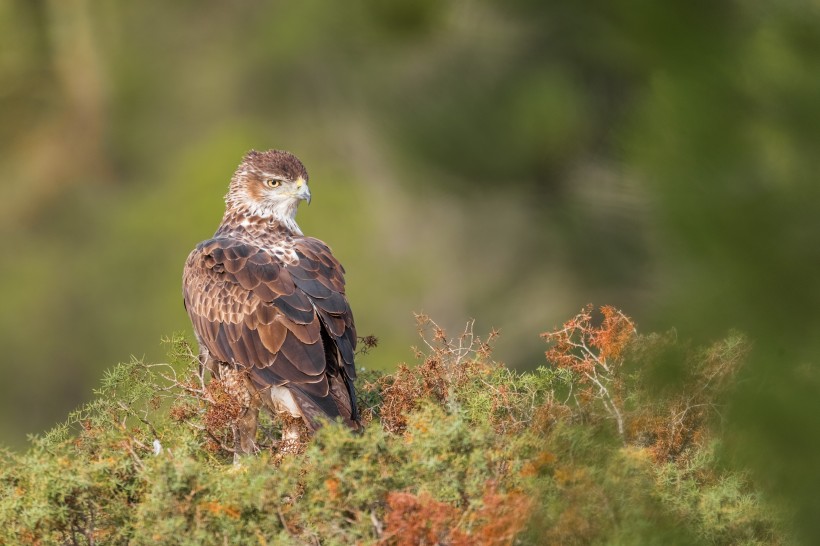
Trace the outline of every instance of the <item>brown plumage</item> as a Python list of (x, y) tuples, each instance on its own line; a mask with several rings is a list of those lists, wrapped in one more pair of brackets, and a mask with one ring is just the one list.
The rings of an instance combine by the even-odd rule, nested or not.
[(307, 173), (302, 163), (289, 152), (274, 150), (265, 152), (249, 151), (234, 174), (226, 199), (226, 213), (213, 238), (200, 243), (187, 259), (183, 275), (184, 304), (192, 322), (200, 348), (200, 358), (212, 373), (248, 390), (240, 395), (247, 401), (245, 413), (238, 425), (238, 451), (249, 452), (255, 449), (256, 422), (259, 404), (275, 412), (302, 418), (309, 429), (315, 430), (323, 418), (340, 419), (355, 429), (359, 424), (353, 383), (355, 376), (354, 353), (357, 339), (352, 313), (345, 295), (344, 269), (321, 240), (303, 236), (294, 219), (299, 200), (310, 200)]

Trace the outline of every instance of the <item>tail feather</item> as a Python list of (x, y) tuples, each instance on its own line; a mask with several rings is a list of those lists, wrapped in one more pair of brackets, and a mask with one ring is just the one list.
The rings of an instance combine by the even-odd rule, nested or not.
[(292, 384), (286, 385), (292, 393), (302, 415), (309, 428), (314, 431), (320, 427), (323, 420), (335, 420), (340, 417), (342, 422), (355, 430), (359, 428), (358, 415), (355, 398), (351, 396), (350, 392), (342, 378), (338, 376), (329, 376), (330, 388), (327, 395), (321, 396), (306, 392), (298, 385)]

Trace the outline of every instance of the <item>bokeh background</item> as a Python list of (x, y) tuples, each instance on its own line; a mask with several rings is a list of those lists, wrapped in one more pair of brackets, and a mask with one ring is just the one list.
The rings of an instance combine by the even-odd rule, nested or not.
[(453, 331), (474, 316), (477, 331), (502, 330), (495, 357), (521, 369), (544, 363), (540, 333), (572, 315), (586, 302), (615, 304), (637, 320), (643, 332), (675, 329), (682, 338), (709, 341), (736, 327), (748, 333), (756, 347), (731, 409), (731, 464), (748, 466), (771, 493), (794, 503), (803, 537), (820, 537), (820, 375), (817, 369), (820, 320), (820, 3), (812, 2), (614, 0), (579, 2), (452, 0), (250, 1), (0, 0), (0, 412), (0, 443), (18, 447), (90, 396), (104, 369), (133, 355), (160, 362), (162, 335), (191, 330), (181, 304), (180, 273), (188, 251), (217, 228), (228, 180), (247, 149), (285, 148), (297, 154), (309, 168), (314, 201), (298, 213), (303, 230), (328, 242), (348, 270), (349, 294), (361, 333), (377, 335), (381, 344), (361, 364), (386, 369), (413, 358), (409, 346), (416, 343), (413, 312), (425, 312)]

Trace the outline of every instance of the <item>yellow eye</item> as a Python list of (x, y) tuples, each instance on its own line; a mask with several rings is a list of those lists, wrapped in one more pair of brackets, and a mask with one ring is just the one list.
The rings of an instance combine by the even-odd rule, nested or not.
[(281, 182), (280, 180), (274, 179), (266, 179), (264, 183), (268, 188), (276, 188), (280, 186)]

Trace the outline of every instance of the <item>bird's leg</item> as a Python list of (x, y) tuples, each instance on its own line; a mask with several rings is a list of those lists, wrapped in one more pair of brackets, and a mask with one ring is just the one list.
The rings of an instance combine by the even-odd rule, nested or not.
[(251, 394), (248, 407), (244, 408), (242, 415), (234, 422), (233, 428), (235, 443), (235, 451), (234, 462), (236, 463), (241, 455), (247, 455), (254, 454), (259, 451), (256, 442), (256, 436), (258, 425), (258, 418), (260, 405), (258, 396)]
[(198, 358), (199, 362), (198, 371), (198, 377), (202, 387), (205, 388), (205, 371), (210, 372), (212, 378), (220, 379), (219, 369), (220, 363), (210, 355), (210, 353), (203, 343), (200, 342), (199, 347), (200, 348)]
[(245, 409), (242, 415), (237, 420), (234, 424), (236, 445), (236, 454), (241, 455), (247, 455), (256, 453), (258, 449), (255, 441), (258, 424), (258, 418), (259, 410), (258, 406), (250, 406)]

